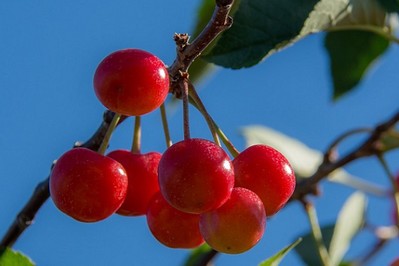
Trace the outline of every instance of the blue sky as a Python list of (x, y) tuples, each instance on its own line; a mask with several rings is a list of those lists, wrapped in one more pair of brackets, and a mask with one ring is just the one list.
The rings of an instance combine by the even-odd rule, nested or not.
[[(96, 67), (103, 57), (116, 50), (129, 47), (144, 49), (156, 54), (167, 64), (171, 64), (175, 56), (173, 33), (190, 33), (199, 1), (143, 1), (60, 1), (43, 0), (39, 3), (30, 1), (1, 1), (0, 6), (0, 110), (2, 125), (0, 140), (1, 175), (0, 198), (0, 235), (4, 234), (11, 222), (30, 196), (35, 186), (48, 176), (51, 163), (77, 141), (89, 138), (101, 121), (104, 108), (96, 99), (92, 86), (92, 78)], [(399, 98), (397, 72), (399, 49), (393, 46), (375, 65), (357, 89), (336, 103), (331, 100), (331, 81), (329, 75), (328, 63), (321, 34), (309, 37), (252, 68), (235, 71), (218, 69), (197, 87), (209, 112), (239, 149), (244, 149), (244, 140), (239, 133), (240, 127), (255, 124), (266, 125), (298, 139), (315, 149), (324, 150), (335, 137), (349, 129), (374, 125), (397, 111)], [(161, 245), (149, 234), (144, 217), (128, 218), (115, 215), (103, 222), (88, 224), (76, 222), (56, 209), (50, 199), (39, 212), (34, 223), (19, 239), (14, 248), (27, 254), (39, 265), (180, 265), (188, 252), (184, 250), (172, 250)], [(253, 250), (241, 255), (220, 255), (215, 265), (255, 265), (294, 240), (308, 229), (307, 219), (299, 204), (294, 202), (269, 221), (264, 238)], [(333, 223), (340, 206), (354, 190), (337, 185), (323, 182), (323, 197), (312, 199), (319, 211), (321, 224)], [(143, 152), (154, 150), (162, 152), (165, 148), (158, 111), (143, 117)], [(365, 159), (348, 166), (348, 172), (388, 187), (388, 181), (375, 159)], [(388, 200), (370, 197), (368, 215), (374, 225), (389, 225), (391, 204)], [(127, 120), (115, 133), (109, 149), (130, 148), (133, 120)], [(182, 139), (182, 117), (180, 107), (169, 111), (169, 119), (173, 141)], [(398, 252), (398, 240), (389, 244), (370, 265), (386, 265)], [(192, 108), (191, 115), (193, 137), (211, 138), (201, 117)], [(364, 252), (364, 243), (371, 239), (367, 234), (354, 241), (361, 247), (349, 252), (352, 256)], [(399, 171), (399, 152), (392, 152), (388, 157), (391, 168)], [(281, 265), (301, 265), (296, 253), (290, 253)], [(353, 143), (349, 141), (344, 144), (350, 147)]]

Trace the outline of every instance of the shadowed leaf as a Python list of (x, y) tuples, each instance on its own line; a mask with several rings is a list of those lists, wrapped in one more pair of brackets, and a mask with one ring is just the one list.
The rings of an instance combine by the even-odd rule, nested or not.
[(328, 52), (330, 59), (330, 66), (334, 87), (333, 98), (336, 99), (353, 89), (361, 80), (374, 61), (386, 51), (389, 46), (389, 41), (377, 34), (365, 31), (357, 31), (352, 30), (348, 31), (329, 32), (326, 36), (325, 41), (325, 46)]

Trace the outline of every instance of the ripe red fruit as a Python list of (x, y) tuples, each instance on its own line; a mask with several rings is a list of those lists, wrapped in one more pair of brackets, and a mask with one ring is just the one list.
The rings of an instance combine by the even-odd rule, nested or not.
[(144, 154), (136, 154), (126, 150), (116, 150), (109, 153), (108, 156), (122, 164), (126, 171), (128, 176), (128, 183), (127, 194), (122, 206), (118, 209), (117, 213), (122, 215), (133, 216), (142, 215), (146, 213), (148, 205), (152, 197), (159, 191), (158, 178), (158, 166), (161, 156), (161, 154), (157, 152), (152, 152)]
[(187, 139), (173, 145), (164, 152), (159, 164), (159, 183), (161, 192), (169, 204), (182, 211), (190, 213), (201, 213), (215, 209), (222, 205), (229, 197), (234, 185), (234, 173), (231, 161), (226, 153), (221, 147), (210, 141), (202, 139)]
[(116, 161), (112, 159), (85, 148), (75, 148), (63, 154), (57, 161), (52, 170), (50, 178), (50, 194), (56, 206), (64, 213), (79, 221), (86, 222), (94, 222), (102, 220), (113, 214), (122, 204), (126, 196), (128, 181), (127, 175), (122, 165)]
[(235, 176), (235, 186), (248, 188), (257, 194), (262, 199), (266, 212), (267, 216), (271, 216), (280, 210), (290, 198), (294, 191), (296, 183), (295, 174), (287, 159), (279, 152), (273, 148), (265, 145), (254, 145), (249, 147), (238, 155), (233, 161)]
[(96, 95), (102, 104), (109, 109), (114, 112), (129, 116), (136, 116), (148, 113), (159, 107), (164, 101), (169, 91), (169, 78), (168, 73), (162, 61), (154, 55), (148, 52), (137, 49), (124, 49), (112, 53), (102, 60), (96, 70), (94, 77), (94, 87)]
[(262, 201), (254, 192), (244, 188), (234, 188), (228, 201), (218, 209), (206, 213), (200, 214), (200, 231), (206, 242), (214, 249), (220, 252), (232, 254), (236, 254), (244, 252), (256, 245), (263, 236), (266, 224), (266, 215)]
[(147, 223), (152, 233), (157, 240), (168, 247), (175, 248), (193, 248), (201, 245), (204, 241), (199, 230), (199, 214), (191, 214), (179, 211), (168, 204), (161, 194), (162, 193), (157, 193), (150, 203), (147, 212)]

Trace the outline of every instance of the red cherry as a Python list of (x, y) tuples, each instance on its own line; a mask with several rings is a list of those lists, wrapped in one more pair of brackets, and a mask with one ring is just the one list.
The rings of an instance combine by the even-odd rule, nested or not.
[(122, 215), (133, 216), (141, 215), (145, 214), (149, 203), (152, 197), (159, 191), (158, 178), (158, 166), (161, 154), (156, 152), (152, 152), (144, 154), (136, 154), (126, 150), (116, 150), (109, 153), (108, 156), (122, 164), (126, 171), (128, 176), (128, 183), (127, 194), (122, 206), (118, 209), (117, 213)]
[(269, 216), (273, 215), (281, 209), (289, 199), (294, 192), (296, 181), (294, 172), (287, 159), (279, 152), (273, 148), (265, 145), (254, 145), (241, 152), (233, 161), (235, 176), (235, 185), (238, 187), (244, 187), (249, 189), (256, 193), (262, 200), (265, 207), (266, 213)]
[(57, 161), (52, 170), (50, 178), (50, 194), (56, 206), (63, 212), (75, 219), (84, 222), (94, 222), (102, 220), (113, 214), (122, 204), (126, 196), (128, 181), (127, 175), (122, 165), (116, 161), (112, 159), (85, 148), (75, 148), (63, 154)]
[(110, 54), (98, 65), (94, 77), (94, 87), (96, 95), (102, 104), (109, 109), (114, 112), (129, 116), (136, 116), (148, 113), (159, 107), (164, 101), (169, 91), (169, 78), (168, 73), (162, 61), (154, 55), (148, 52), (137, 49), (123, 49)]
[(194, 248), (200, 245), (204, 242), (199, 230), (199, 214), (191, 214), (179, 211), (168, 204), (161, 194), (162, 193), (157, 193), (149, 205), (147, 212), (147, 222), (151, 232), (158, 241), (167, 246), (173, 248)]
[(229, 197), (234, 185), (234, 173), (231, 161), (226, 153), (221, 147), (210, 141), (202, 139), (188, 139), (175, 144), (166, 150), (161, 159), (159, 165), (159, 183), (161, 192), (169, 204), (182, 211), (190, 213), (201, 213), (215, 209), (221, 206)]
[(200, 214), (200, 231), (206, 242), (214, 249), (220, 252), (232, 254), (236, 254), (244, 252), (256, 245), (263, 236), (266, 224), (266, 215), (262, 201), (254, 192), (244, 188), (234, 188), (228, 201), (218, 209), (206, 213)]

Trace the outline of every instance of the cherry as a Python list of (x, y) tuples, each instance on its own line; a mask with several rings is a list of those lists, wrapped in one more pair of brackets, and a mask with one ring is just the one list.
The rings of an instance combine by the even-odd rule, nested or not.
[(118, 209), (117, 213), (122, 215), (133, 216), (141, 215), (145, 214), (149, 203), (152, 197), (159, 191), (158, 178), (158, 166), (161, 154), (156, 152), (152, 152), (144, 154), (133, 153), (127, 150), (116, 150), (109, 153), (107, 156), (121, 163), (127, 172), (128, 178), (128, 183), (127, 194), (122, 206)]
[(126, 196), (128, 181), (127, 175), (122, 165), (116, 161), (86, 148), (75, 148), (66, 152), (58, 159), (53, 168), (50, 177), (50, 194), (56, 206), (64, 213), (79, 221), (86, 222), (94, 222), (102, 220), (113, 214), (122, 204)]
[(173, 248), (193, 248), (201, 245), (204, 241), (199, 230), (199, 215), (182, 212), (169, 205), (160, 193), (157, 193), (153, 198), (149, 205), (147, 212), (147, 223), (153, 235), (158, 241), (167, 246)]
[(215, 209), (221, 206), (229, 197), (234, 185), (234, 173), (231, 161), (226, 153), (221, 147), (210, 141), (202, 139), (188, 139), (176, 143), (166, 150), (161, 159), (159, 165), (159, 183), (161, 192), (169, 204), (182, 211), (190, 213), (201, 213)]
[(214, 249), (220, 252), (232, 254), (236, 254), (244, 252), (256, 245), (263, 236), (266, 224), (266, 215), (262, 201), (255, 193), (247, 189), (235, 187), (228, 201), (219, 208), (212, 211), (200, 214), (200, 231), (206, 242)]
[(249, 147), (238, 155), (233, 161), (235, 176), (235, 186), (248, 188), (253, 191), (262, 199), (267, 215), (270, 216), (279, 211), (285, 204), (294, 192), (296, 181), (294, 172), (287, 159), (279, 152), (273, 148), (265, 145), (254, 145)]
[(137, 49), (124, 49), (112, 53), (102, 60), (96, 70), (94, 77), (94, 87), (96, 95), (102, 104), (109, 109), (114, 112), (129, 116), (136, 116), (148, 113), (159, 107), (164, 101), (169, 91), (169, 78), (168, 73), (162, 61), (154, 55), (148, 52)]

